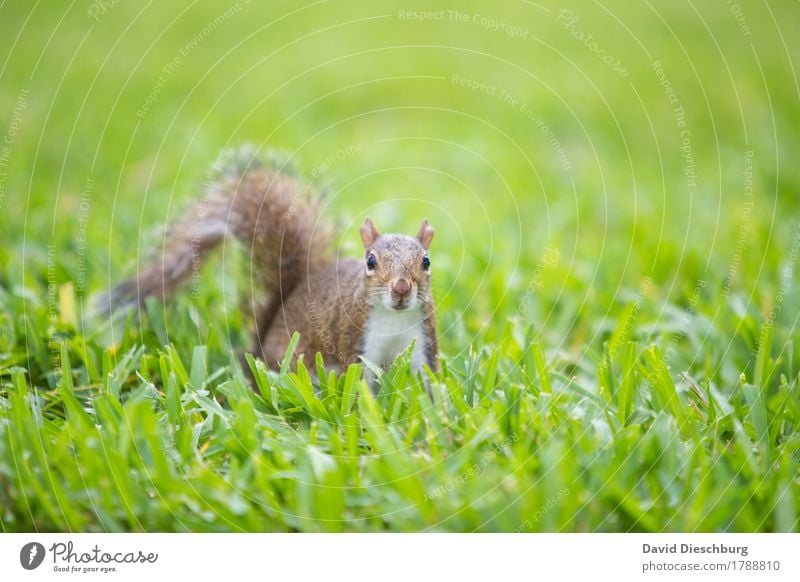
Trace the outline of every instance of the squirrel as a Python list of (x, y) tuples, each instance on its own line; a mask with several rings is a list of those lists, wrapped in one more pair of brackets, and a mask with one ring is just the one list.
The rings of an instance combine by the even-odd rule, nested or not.
[(227, 152), (214, 167), (216, 175), (200, 201), (166, 229), (162, 249), (136, 276), (117, 285), (101, 301), (99, 309), (107, 313), (139, 308), (149, 295), (165, 301), (197, 272), (200, 265), (227, 236), (239, 240), (249, 252), (252, 280), (266, 298), (256, 311), (252, 352), (274, 370), (279, 368), (294, 332), (300, 332), (292, 364), (305, 355), (309, 374), (315, 375), (314, 357), (321, 352), (327, 370), (343, 371), (350, 365), (365, 360), (365, 380), (376, 390), (376, 368), (385, 370), (414, 342), (410, 365), (415, 376), (426, 364), (431, 371), (438, 370), (438, 345), (434, 303), (431, 292), (431, 263), (429, 248), (435, 231), (425, 218), (415, 237), (398, 234), (380, 234), (369, 217), (359, 229), (364, 248), (363, 259), (336, 259), (332, 251), (333, 229), (320, 218), (320, 196), (281, 167), (271, 167), (249, 149)]

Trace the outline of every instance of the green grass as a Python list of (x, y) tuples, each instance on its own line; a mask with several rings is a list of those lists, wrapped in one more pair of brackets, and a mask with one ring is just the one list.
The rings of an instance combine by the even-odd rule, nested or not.
[[(800, 221), (798, 42), (789, 25), (799, 17), (797, 3), (740, 3), (740, 19), (727, 4), (572, 3), (573, 24), (557, 5), (535, 6), (525, 2), (459, 3), (460, 15), (418, 23), (398, 14), (418, 6), (346, 2), (292, 3), (118, 3), (93, 20), (84, 5), (49, 6), (13, 1), (0, 4), (0, 242), (0, 525), (8, 531), (795, 531), (800, 525), (800, 344), (798, 340)], [(402, 358), (384, 377), (379, 397), (366, 390), (358, 366), (324, 379), (316, 398), (306, 370), (271, 372), (252, 360), (258, 390), (248, 384), (235, 352), (247, 345), (250, 320), (236, 306), (249, 287), (232, 246), (214, 255), (201, 285), (116, 327), (86, 317), (88, 297), (131, 274), (157, 239), (156, 231), (195, 199), (219, 150), (243, 142), (287, 150), (303, 172), (330, 190), (327, 214), (341, 223), (341, 253), (358, 255), (357, 226), (368, 212), (382, 230), (413, 233), (424, 215), (437, 229), (432, 251), (443, 360), (429, 396)], [(476, 14), (522, 28), (515, 36), (483, 25)], [(603, 63), (594, 46), (622, 62), (627, 77)]]

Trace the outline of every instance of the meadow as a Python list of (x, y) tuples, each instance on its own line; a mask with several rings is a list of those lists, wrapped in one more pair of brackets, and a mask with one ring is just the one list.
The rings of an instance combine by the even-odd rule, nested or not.
[[(792, 29), (800, 10), (794, 2), (556, 2), (358, 3), (354, 1), (135, 3), (126, 0), (38, 3), (0, 2), (0, 445), (0, 525), (3, 531), (232, 531), (787, 532), (800, 527), (800, 287), (800, 131), (800, 41)], [(220, 151), (245, 143), (280, 152), (327, 196), (325, 214), (340, 227), (339, 253), (359, 257), (358, 225), (370, 214), (382, 230), (413, 233), (426, 215), (437, 230), (431, 251), (443, 359), (429, 396), (403, 357), (384, 376), (377, 398), (366, 388), (359, 366), (323, 377), (317, 396), (306, 369), (271, 371), (250, 357), (256, 390), (239, 360), (252, 323), (238, 302), (250, 287), (241, 253), (227, 243), (192, 285), (166, 304), (150, 300), (141, 314), (113, 324), (90, 314), (91, 297), (132, 274), (159, 242), (159, 230), (196, 200)]]

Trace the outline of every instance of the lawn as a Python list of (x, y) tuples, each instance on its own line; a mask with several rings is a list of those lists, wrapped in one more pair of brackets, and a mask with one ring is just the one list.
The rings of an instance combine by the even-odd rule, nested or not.
[[(797, 2), (556, 3), (510, 0), (488, 3), (227, 2), (0, 2), (0, 482), (1, 531), (741, 531), (800, 530), (800, 275), (800, 94)], [(159, 240), (159, 230), (196, 200), (221, 149), (246, 143), (278, 151), (329, 196), (325, 212), (340, 228), (339, 253), (360, 256), (358, 225), (370, 214), (381, 230), (413, 233), (426, 215), (437, 230), (431, 251), (443, 368), (431, 381), (432, 400), (402, 357), (384, 377), (377, 398), (367, 389), (358, 366), (323, 378), (316, 396), (306, 370), (271, 372), (253, 359), (257, 390), (238, 361), (252, 323), (238, 302), (248, 289), (245, 262), (232, 244), (215, 253), (198, 284), (115, 325), (89, 314), (90, 298), (133, 273)]]

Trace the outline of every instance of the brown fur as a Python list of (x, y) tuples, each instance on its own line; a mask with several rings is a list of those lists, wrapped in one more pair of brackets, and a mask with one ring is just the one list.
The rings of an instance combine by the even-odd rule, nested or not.
[[(331, 250), (331, 229), (319, 220), (317, 206), (295, 180), (277, 172), (259, 169), (221, 181), (188, 213), (168, 229), (161, 252), (136, 277), (118, 285), (107, 298), (106, 309), (137, 306), (149, 295), (165, 299), (186, 281), (212, 249), (229, 235), (243, 242), (250, 254), (251, 279), (267, 299), (256, 315), (253, 352), (262, 357), (271, 368), (278, 368), (294, 331), (301, 334), (295, 357), (304, 356), (310, 371), (314, 371), (313, 360), (317, 352), (321, 353), (327, 366), (343, 369), (359, 360), (366, 323), (372, 309), (383, 300), (396, 300), (397, 289), (406, 293), (405, 302), (414, 294), (424, 315), (425, 359), (430, 368), (437, 369), (437, 343), (434, 306), (430, 291), (429, 272), (421, 266), (434, 232), (425, 220), (416, 238), (400, 235), (380, 235), (369, 218), (360, 231), (366, 248), (365, 259), (333, 260)], [(377, 266), (371, 273), (366, 267), (365, 260), (371, 253), (376, 257)]]

